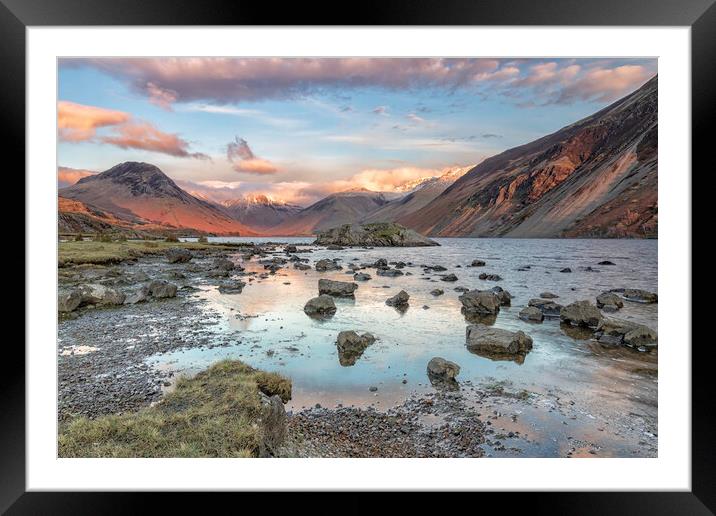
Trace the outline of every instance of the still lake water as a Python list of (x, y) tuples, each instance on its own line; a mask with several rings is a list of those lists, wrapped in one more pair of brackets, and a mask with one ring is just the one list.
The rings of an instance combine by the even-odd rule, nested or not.
[[(561, 305), (588, 298), (593, 304), (598, 293), (617, 287), (636, 288), (657, 292), (657, 240), (437, 239), (441, 247), (353, 249), (334, 251), (319, 248), (298, 255), (312, 265), (321, 258), (341, 258), (345, 270), (325, 272), (295, 270), (290, 263), (274, 275), (248, 283), (241, 294), (222, 294), (213, 286), (203, 286), (197, 295), (209, 301), (206, 306), (221, 315), (218, 323), (229, 332), (241, 332), (237, 343), (228, 347), (198, 348), (157, 355), (148, 360), (155, 367), (191, 375), (224, 358), (240, 359), (257, 368), (279, 372), (293, 379), (293, 397), (286, 409), (298, 410), (319, 403), (326, 407), (371, 405), (380, 410), (398, 404), (412, 393), (432, 390), (426, 375), (426, 364), (437, 355), (460, 364), (459, 381), (470, 380), (474, 384), (507, 380), (517, 389), (541, 392), (554, 389), (609, 412), (633, 410), (640, 400), (656, 406), (657, 379), (638, 375), (640, 361), (656, 361), (631, 350), (605, 351), (589, 341), (587, 335), (561, 328), (558, 320), (547, 319), (542, 323), (526, 323), (517, 318), (520, 310), (545, 290), (556, 294)], [(512, 307), (502, 307), (494, 326), (511, 330), (523, 330), (533, 338), (533, 349), (521, 364), (510, 361), (496, 361), (470, 353), (465, 346), (466, 323), (455, 287), (486, 289), (498, 285), (512, 293)], [(373, 262), (379, 258), (414, 263), (402, 270), (413, 274), (391, 278), (377, 276), (374, 269), (365, 270), (373, 279), (359, 283), (354, 300), (336, 299), (337, 313), (326, 321), (312, 320), (302, 310), (307, 300), (318, 295), (318, 278), (353, 281), (345, 266), (351, 263)], [(340, 330), (370, 331), (377, 339), (351, 367), (340, 365), (335, 340)], [(632, 320), (656, 329), (658, 305), (627, 302), (615, 317)], [(384, 304), (386, 299), (403, 289), (410, 294), (410, 308), (403, 314)], [(311, 243), (311, 238), (215, 238), (211, 241)], [(444, 273), (424, 273), (420, 265), (440, 265), (448, 267)], [(243, 263), (247, 271), (266, 272), (256, 259)], [(477, 279), (482, 272), (499, 274), (505, 279), (495, 282)], [(458, 282), (442, 282), (439, 274), (456, 273)], [(487, 262), (486, 267), (466, 267), (476, 258)], [(429, 291), (441, 287), (446, 293), (436, 298)], [(598, 266), (601, 260), (612, 260), (613, 266)], [(568, 266), (573, 273), (558, 272)], [(369, 392), (371, 386), (378, 386), (378, 392)]]

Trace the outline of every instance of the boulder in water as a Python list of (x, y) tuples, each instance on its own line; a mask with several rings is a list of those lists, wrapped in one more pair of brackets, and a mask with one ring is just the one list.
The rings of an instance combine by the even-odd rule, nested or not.
[(532, 348), (533, 340), (527, 335), (521, 331), (514, 332), (503, 329), (486, 326), (482, 324), (469, 325), (466, 330), (466, 345), (469, 351), (490, 358), (502, 358), (513, 359), (518, 356), (524, 357)]
[(560, 312), (560, 321), (574, 325), (592, 328), (596, 328), (599, 322), (604, 318), (598, 308), (586, 300), (581, 300), (570, 304), (562, 308)]
[(490, 290), (472, 290), (463, 294), (458, 298), (463, 305), (462, 309), (463, 313), (476, 314), (496, 314), (500, 311), (501, 302), (500, 297), (494, 292)]
[(336, 313), (336, 306), (332, 296), (323, 294), (309, 300), (304, 307), (304, 312), (311, 317), (318, 318), (323, 318), (330, 317)]
[(413, 230), (404, 227), (398, 224), (389, 222), (380, 222), (360, 225), (356, 224), (347, 224), (334, 228), (319, 233), (314, 243), (316, 245), (362, 246), (379, 247), (405, 247), (438, 246), (438, 243), (425, 237)]
[(387, 299), (385, 302), (388, 306), (391, 306), (399, 308), (408, 306), (409, 299), (410, 297), (408, 293), (402, 290), (397, 294)]
[(316, 271), (322, 272), (334, 270), (339, 270), (343, 268), (334, 260), (326, 259), (322, 259), (315, 263), (315, 267)]
[(526, 321), (533, 322), (542, 322), (544, 318), (544, 313), (538, 308), (533, 306), (529, 306), (522, 309), (519, 313), (519, 318)]
[(319, 295), (325, 294), (337, 297), (354, 297), (354, 292), (358, 287), (357, 283), (330, 280), (328, 279), (320, 279), (318, 283)]
[(336, 343), (339, 356), (339, 363), (343, 366), (351, 366), (355, 364), (358, 358), (360, 358), (367, 347), (375, 341), (375, 337), (370, 333), (366, 332), (361, 335), (352, 330), (347, 331), (341, 331), (338, 335)]

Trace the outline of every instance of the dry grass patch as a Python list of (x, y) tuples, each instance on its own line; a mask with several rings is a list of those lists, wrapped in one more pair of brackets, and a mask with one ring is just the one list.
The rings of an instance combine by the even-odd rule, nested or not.
[(279, 375), (256, 370), (239, 361), (220, 361), (192, 378), (182, 378), (177, 381), (175, 390), (167, 394), (158, 404), (133, 413), (103, 416), (93, 420), (82, 416), (62, 426), (58, 440), (60, 457), (255, 457), (260, 456), (265, 445), (266, 431), (262, 422), (266, 414), (261, 401), (260, 391), (269, 395), (290, 396), (291, 382)]

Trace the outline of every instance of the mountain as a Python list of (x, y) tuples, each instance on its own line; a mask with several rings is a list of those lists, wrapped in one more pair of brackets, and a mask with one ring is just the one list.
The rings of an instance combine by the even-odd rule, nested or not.
[(258, 229), (266, 229), (276, 226), (289, 219), (301, 211), (303, 207), (272, 199), (265, 195), (248, 195), (238, 199), (223, 201), (219, 203), (228, 214), (234, 219), (248, 226)]
[(364, 216), (389, 202), (384, 193), (371, 191), (364, 189), (356, 189), (332, 194), (305, 208), (283, 223), (271, 228), (268, 232), (273, 235), (311, 235), (315, 233), (345, 224), (349, 224), (361, 220)]
[(397, 222), (425, 234), (441, 236), (572, 237), (635, 237), (656, 236), (658, 224), (657, 181), (657, 79), (656, 75), (639, 89), (595, 114), (530, 143), (509, 150), (485, 160), (468, 172), (420, 210), (397, 218)]
[(400, 190), (410, 192), (405, 195), (388, 203), (365, 216), (362, 222), (393, 222), (422, 208), (438, 196), (463, 175), (475, 166), (471, 165), (467, 167), (455, 167), (444, 170), (442, 175), (433, 177), (419, 179), (403, 185)]
[(205, 232), (228, 235), (254, 235), (257, 234), (230, 217), (215, 205), (190, 195), (179, 187), (157, 167), (151, 164), (135, 162), (126, 162), (117, 165), (102, 173), (82, 178), (76, 184), (59, 190), (60, 197), (78, 201), (109, 213), (116, 217), (138, 225), (157, 225), (170, 229), (193, 229)]

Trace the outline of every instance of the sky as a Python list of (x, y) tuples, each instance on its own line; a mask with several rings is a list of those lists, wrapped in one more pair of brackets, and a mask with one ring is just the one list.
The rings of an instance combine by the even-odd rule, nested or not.
[(91, 173), (101, 172), (123, 161), (142, 161), (155, 164), (187, 191), (216, 200), (234, 199), (249, 194), (264, 194), (275, 199), (306, 206), (330, 193), (358, 188), (389, 192), (410, 180), (442, 174), (449, 167), (473, 165), (490, 156), (548, 134), (593, 113), (638, 88), (657, 73), (657, 59), (327, 58), (179, 58), (76, 58), (59, 60), (58, 107), (58, 186), (66, 186)]

